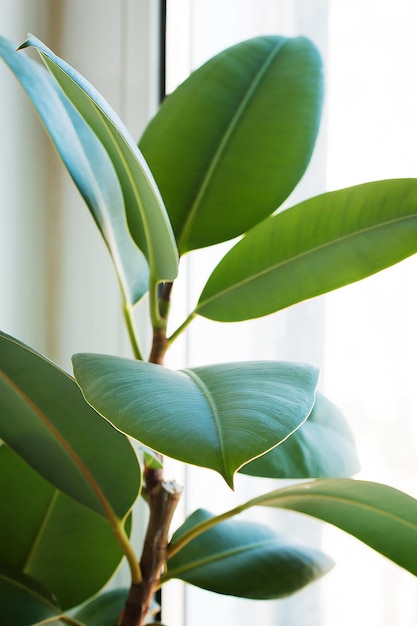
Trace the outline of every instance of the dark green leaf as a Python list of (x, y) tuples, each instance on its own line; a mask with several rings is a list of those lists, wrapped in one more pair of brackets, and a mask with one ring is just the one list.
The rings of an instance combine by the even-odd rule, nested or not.
[(176, 279), (178, 265), (178, 255), (170, 224), (160, 194), (147, 164), (128, 131), (104, 98), (76, 71), (64, 61), (58, 57), (34, 36), (30, 35), (28, 39), (20, 48), (32, 46), (38, 50), (45, 64), (71, 103), (79, 112), (94, 132), (106, 150), (117, 173), (123, 194), (127, 219), (133, 239), (145, 255), (148, 261), (153, 279), (157, 281)]
[[(0, 332), (0, 437), (37, 471), (58, 488), (102, 516), (115, 515), (122, 520), (133, 505), (140, 489), (140, 470), (136, 456), (127, 438), (113, 428), (87, 404), (74, 380), (48, 360), (11, 337)], [(109, 451), (111, 451), (111, 464), (109, 460)]]
[(391, 487), (371, 482), (343, 479), (337, 480), (319, 480), (272, 492), (249, 501), (243, 508), (260, 505), (287, 509), (304, 513), (330, 523), (351, 534), (410, 572), (417, 576), (417, 500)]
[(101, 517), (58, 491), (25, 463), (8, 446), (1, 446), (0, 451), (0, 498), (4, 505), (0, 509), (0, 526), (4, 540), (0, 542), (0, 563), (35, 579), (57, 599), (61, 607), (65, 609), (81, 603), (100, 590), (113, 574), (123, 556), (122, 551), (108, 523)]
[(185, 462), (217, 470), (232, 486), (234, 473), (244, 464), (275, 446), (293, 433), (307, 418), (314, 402), (314, 392), (317, 381), (317, 371), (310, 366), (275, 362), (232, 363), (188, 369), (176, 372), (156, 365), (108, 356), (81, 354), (73, 358), (75, 375), (88, 402), (119, 429), (159, 452)]
[(61, 611), (54, 601), (41, 586), (38, 582), (23, 574), (8, 567), (0, 566), (0, 614), (2, 626), (30, 626), (39, 621), (52, 618), (61, 614)]
[(46, 70), (25, 55), (17, 53), (14, 46), (4, 38), (0, 38), (0, 54), (20, 82), (33, 104), (70, 174), (87, 204), (111, 254), (121, 287), (130, 303), (136, 303), (148, 289), (148, 264), (142, 253), (132, 242), (126, 223), (124, 202), (118, 178), (108, 155), (98, 138), (81, 116), (63, 94), (59, 86)]
[(315, 404), (310, 416), (300, 429), (279, 446), (244, 466), (240, 471), (245, 474), (274, 478), (337, 478), (348, 477), (359, 471), (360, 467), (351, 431), (345, 419), (338, 408), (319, 392), (316, 396)]
[(95, 598), (76, 612), (73, 617), (87, 626), (115, 626), (118, 622), (119, 617), (126, 600), (128, 589), (116, 589), (104, 593)]
[(139, 144), (154, 175), (168, 209), (181, 253), (231, 238), (244, 232), (277, 209), (297, 184), (310, 160), (319, 124), (322, 96), (321, 61), (312, 43), (304, 38), (289, 39), (276, 36), (265, 36), (246, 41), (220, 53), (195, 72), (172, 94), (165, 101), (145, 132)]
[(216, 320), (230, 322), (263, 316), (301, 301), (327, 292), (361, 279), (394, 264), (417, 251), (417, 179), (398, 179), (369, 183), (321, 195), (286, 210), (254, 227), (244, 238), (235, 245), (214, 270), (202, 293), (196, 310), (200, 315)]
[[(261, 600), (280, 598), (290, 595), (328, 572), (334, 564), (325, 554), (313, 549), (299, 546), (276, 534), (269, 528), (258, 523), (235, 520), (227, 520), (204, 532), (190, 542), (168, 561), (168, 569), (164, 579), (178, 578), (192, 584), (218, 593)], [(200, 523), (213, 517), (209, 512), (200, 510), (195, 512), (173, 536), (172, 544), (187, 530)]]

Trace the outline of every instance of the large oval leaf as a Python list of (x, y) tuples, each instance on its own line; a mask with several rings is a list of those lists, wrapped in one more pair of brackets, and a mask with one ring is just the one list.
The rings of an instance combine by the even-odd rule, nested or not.
[(368, 183), (318, 196), (286, 210), (254, 227), (223, 259), (212, 273), (200, 297), (196, 312), (211, 319), (230, 322), (263, 316), (301, 301), (327, 292), (361, 279), (394, 264), (417, 251), (417, 179), (397, 179)]
[(347, 422), (338, 408), (321, 394), (317, 392), (315, 404), (311, 413), (305, 424), (281, 445), (262, 456), (247, 464), (241, 469), (241, 473), (257, 476), (282, 479), (325, 478), (337, 478), (348, 477), (359, 471), (360, 467), (352, 434)]
[(29, 35), (28, 39), (20, 48), (32, 46), (38, 50), (45, 64), (60, 86), (65, 95), (82, 116), (97, 136), (106, 150), (117, 173), (124, 197), (127, 218), (132, 236), (137, 245), (144, 253), (148, 260), (153, 279), (157, 281), (173, 280), (177, 277), (178, 263), (178, 254), (170, 223), (161, 197), (152, 175), (142, 155), (128, 131), (114, 111), (104, 99), (83, 77), (64, 61), (57, 56), (36, 37)]
[(275, 491), (256, 498), (243, 505), (242, 509), (258, 505), (288, 509), (309, 515), (330, 523), (351, 534), (413, 574), (417, 576), (417, 500), (402, 492), (390, 487), (376, 483), (345, 479), (337, 480), (319, 480)]
[[(278, 535), (265, 525), (232, 519), (225, 521), (204, 532), (191, 541), (168, 561), (168, 570), (161, 581), (177, 578), (202, 588), (218, 593), (240, 597), (262, 600), (281, 598), (292, 594), (327, 573), (333, 565), (332, 560), (318, 550), (297, 545)], [(213, 517), (208, 511), (198, 510), (189, 517), (184, 524), (172, 537), (172, 544), (185, 532), (194, 526)]]
[(108, 155), (94, 132), (63, 94), (56, 82), (46, 70), (25, 55), (17, 53), (15, 47), (7, 40), (0, 37), (0, 55), (10, 68), (23, 87), (40, 117), (56, 148), (91, 212), (109, 250), (118, 275), (119, 282), (127, 300), (133, 304), (139, 300), (148, 289), (148, 265), (144, 256), (133, 242), (127, 227), (123, 197), (118, 178)]
[(177, 371), (172, 371), (156, 365), (108, 356), (81, 354), (73, 358), (75, 376), (88, 402), (119, 429), (159, 452), (185, 462), (213, 469), (219, 472), (232, 487), (234, 474), (241, 466), (285, 440), (305, 421), (313, 405), (317, 374), (316, 369), (309, 366), (275, 362), (232, 363)]
[[(3, 444), (0, 448), (0, 497), (3, 505), (0, 509), (0, 526), (4, 540), (0, 542), (0, 564), (37, 580), (58, 602), (62, 609), (66, 609), (79, 604), (100, 590), (113, 574), (123, 555), (121, 548), (106, 520), (59, 492), (38, 474), (9, 448)], [(130, 527), (130, 518), (127, 524), (128, 531)]]
[(39, 583), (30, 577), (10, 568), (6, 568), (0, 565), (0, 594), (1, 622), (2, 626), (32, 626), (38, 622), (45, 620), (51, 620), (56, 616), (60, 615), (61, 611), (53, 598), (49, 596)]
[[(131, 508), (140, 490), (140, 468), (135, 454), (127, 438), (113, 428), (87, 404), (74, 380), (48, 360), (11, 337), (0, 333), (0, 437), (37, 471), (59, 489), (105, 518), (113, 515), (122, 520)], [(111, 451), (111, 463), (109, 463), (109, 451)]]
[(291, 39), (275, 36), (264, 36), (241, 43), (219, 54), (193, 73), (164, 103), (145, 131), (139, 145), (155, 177), (167, 207), (181, 253), (229, 239), (244, 232), (277, 209), (298, 183), (310, 159), (319, 125), (322, 97), (321, 61), (313, 44), (304, 38)]

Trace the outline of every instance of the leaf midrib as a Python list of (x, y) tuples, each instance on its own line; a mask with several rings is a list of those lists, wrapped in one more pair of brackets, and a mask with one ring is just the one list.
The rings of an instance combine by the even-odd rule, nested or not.
[(7, 375), (3, 370), (0, 370), (0, 375), (5, 381), (38, 417), (61, 446), (74, 464), (79, 470), (97, 498), (106, 516), (112, 525), (118, 520), (116, 514), (102, 490), (92, 475), (90, 471), (86, 466), (73, 448), (68, 443), (57, 429), (43, 412), (27, 394), (11, 379)]
[(35, 536), (22, 568), (22, 571), (30, 576), (30, 564), (36, 553), (44, 535), (49, 522), (50, 517), (55, 506), (58, 495), (58, 490), (56, 490), (51, 494), (51, 498), (45, 514), (44, 515), (40, 525)]
[(227, 457), (226, 455), (224, 438), (222, 433), (221, 422), (218, 409), (210, 391), (208, 387), (198, 375), (193, 371), (189, 369), (184, 369), (183, 372), (188, 375), (204, 396), (209, 406), (218, 440), (222, 464), (223, 469), (228, 483), (231, 476), (227, 464)]
[(261, 548), (265, 546), (273, 545), (277, 543), (276, 539), (268, 539), (261, 541), (253, 542), (231, 549), (226, 549), (215, 553), (206, 557), (194, 560), (170, 571), (168, 568), (166, 579), (178, 577), (178, 574), (182, 574), (196, 569), (234, 556)]
[(279, 504), (268, 503), (266, 497), (262, 503), (262, 497), (255, 499), (259, 502), (252, 502), (251, 506), (267, 506), (277, 508), (286, 508), (318, 518), (326, 522), (339, 527), (337, 524), (318, 515), (291, 506), (291, 502), (303, 500), (313, 500), (327, 501), (332, 504), (337, 503), (356, 508), (360, 510), (364, 509), (376, 515), (387, 518), (393, 521), (411, 529), (417, 533), (417, 524), (405, 519), (400, 516), (393, 513), (377, 507), (378, 506), (365, 503), (350, 498), (339, 496), (334, 496), (323, 494), (311, 493), (311, 491), (306, 492), (306, 494), (297, 494), (278, 496), (274, 498), (275, 501), (288, 502), (290, 506), (286, 507)]

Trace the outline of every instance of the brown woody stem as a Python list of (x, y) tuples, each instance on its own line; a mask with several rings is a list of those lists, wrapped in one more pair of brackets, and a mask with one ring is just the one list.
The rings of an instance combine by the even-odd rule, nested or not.
[[(140, 583), (132, 583), (118, 626), (143, 626), (148, 615), (152, 600), (167, 562), (167, 553), (171, 521), (183, 489), (174, 481), (165, 481), (163, 477), (163, 470), (145, 467), (144, 477), (146, 497), (149, 508), (149, 520), (141, 558), (139, 563), (142, 579)], [(159, 310), (158, 323), (154, 328), (153, 341), (149, 362), (162, 366), (168, 345), (166, 335), (166, 326), (172, 282), (164, 285), (158, 306)]]
[(146, 478), (148, 503), (150, 511), (150, 516), (140, 564), (142, 575), (142, 582), (138, 585), (132, 584), (119, 625), (120, 626), (141, 626), (145, 623), (145, 619), (148, 614), (154, 593), (159, 584), (160, 578), (167, 560), (167, 551), (171, 521), (183, 489), (174, 481), (166, 481), (162, 480), (161, 470), (148, 470)]

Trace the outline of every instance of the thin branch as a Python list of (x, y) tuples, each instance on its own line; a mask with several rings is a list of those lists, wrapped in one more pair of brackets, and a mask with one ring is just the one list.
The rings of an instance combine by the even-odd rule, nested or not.
[(179, 539), (168, 546), (167, 554), (168, 560), (176, 554), (191, 541), (211, 528), (224, 521), (239, 514), (248, 507), (244, 504), (236, 507), (217, 516), (208, 519), (196, 525), (182, 535)]
[(135, 327), (133, 315), (133, 309), (131, 305), (125, 299), (123, 305), (123, 312), (127, 330), (133, 353), (135, 359), (139, 360), (143, 360)]
[(157, 329), (166, 328), (166, 320), (161, 317), (159, 305), (158, 288), (158, 283), (151, 276), (149, 283), (149, 308), (151, 321), (153, 329)]
[(169, 347), (188, 326), (194, 319), (197, 315), (197, 313), (193, 312), (192, 312), (180, 326), (172, 333), (170, 337), (167, 338), (167, 346)]

